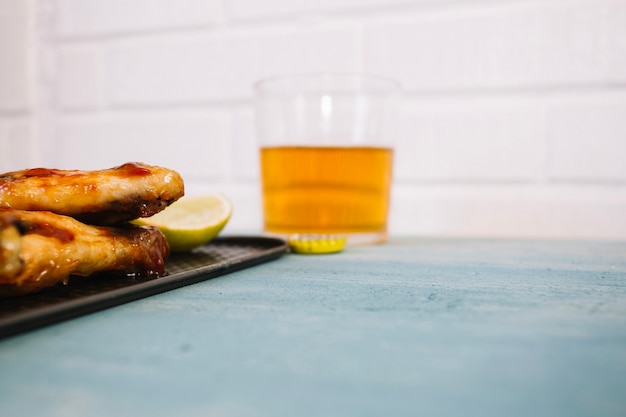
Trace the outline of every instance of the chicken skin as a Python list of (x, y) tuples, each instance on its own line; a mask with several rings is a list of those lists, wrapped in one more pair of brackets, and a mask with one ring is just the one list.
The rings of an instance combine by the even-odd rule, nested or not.
[(28, 211), (9, 209), (0, 209), (0, 296), (15, 296), (35, 292), (62, 282), (66, 282), (70, 276), (85, 276), (104, 271), (116, 271), (143, 276), (159, 276), (165, 274), (165, 261), (170, 253), (170, 248), (162, 233), (157, 228), (136, 226), (129, 224), (117, 227), (109, 227), (86, 225), (70, 217), (43, 211)]
[(71, 216), (87, 224), (104, 225), (112, 225), (142, 217), (148, 217), (160, 211), (184, 195), (184, 184), (180, 175), (173, 170), (141, 163), (127, 163), (114, 168), (92, 171), (37, 168), (0, 174), (0, 208), (11, 208), (20, 210), (45, 211)]

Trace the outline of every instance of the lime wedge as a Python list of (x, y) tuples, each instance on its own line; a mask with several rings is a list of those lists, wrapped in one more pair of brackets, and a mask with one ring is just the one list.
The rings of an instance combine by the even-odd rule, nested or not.
[(134, 221), (135, 224), (157, 226), (166, 238), (173, 252), (180, 252), (187, 251), (207, 243), (217, 236), (230, 219), (232, 212), (232, 206), (229, 200), (219, 194), (191, 197), (184, 197), (169, 206), (164, 210), (148, 218), (141, 218)]

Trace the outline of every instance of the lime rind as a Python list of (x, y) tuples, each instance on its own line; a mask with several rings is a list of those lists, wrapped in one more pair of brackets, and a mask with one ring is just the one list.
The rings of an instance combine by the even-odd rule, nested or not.
[(220, 194), (183, 198), (174, 203), (159, 213), (147, 218), (136, 219), (133, 223), (158, 227), (165, 237), (172, 252), (186, 252), (209, 242), (219, 235), (230, 219), (232, 212), (232, 205), (229, 200)]
[(218, 236), (228, 221), (226, 218), (222, 223), (202, 230), (186, 229), (171, 229), (161, 226), (159, 228), (166, 238), (171, 248), (172, 252), (185, 252), (208, 243), (216, 237)]

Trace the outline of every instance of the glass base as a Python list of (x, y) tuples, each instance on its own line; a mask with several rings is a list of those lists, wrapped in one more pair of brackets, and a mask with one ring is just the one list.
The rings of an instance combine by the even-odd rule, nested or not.
[(375, 232), (353, 233), (335, 233), (331, 234), (317, 233), (315, 234), (311, 233), (291, 234), (266, 231), (266, 234), (280, 238), (288, 241), (289, 240), (295, 237), (305, 240), (319, 240), (339, 238), (346, 238), (346, 246), (359, 246), (379, 244), (385, 243), (388, 239), (388, 232)]
[(385, 243), (388, 239), (388, 232), (370, 232), (368, 233), (354, 233), (346, 234), (347, 239), (347, 245), (352, 246), (365, 245), (380, 244)]

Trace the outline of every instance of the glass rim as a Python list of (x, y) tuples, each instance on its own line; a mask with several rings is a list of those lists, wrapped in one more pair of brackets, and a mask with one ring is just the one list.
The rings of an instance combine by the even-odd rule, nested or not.
[(359, 72), (310, 72), (308, 73), (300, 73), (276, 75), (260, 79), (253, 84), (253, 89), (256, 94), (269, 94), (282, 95), (332, 93), (367, 94), (388, 94), (399, 93), (402, 88), (401, 82), (389, 77)]

